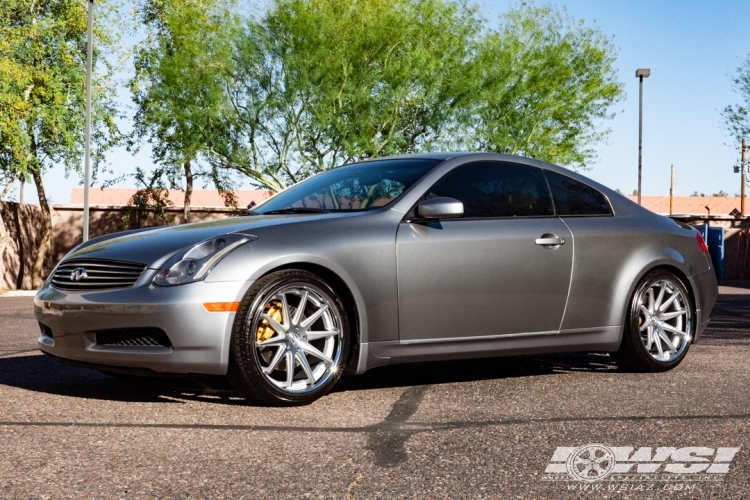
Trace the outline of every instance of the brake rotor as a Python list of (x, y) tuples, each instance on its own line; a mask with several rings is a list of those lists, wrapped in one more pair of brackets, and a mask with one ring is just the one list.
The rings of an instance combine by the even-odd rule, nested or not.
[[(274, 300), (265, 305), (264, 314), (271, 318), (278, 323), (281, 324), (283, 321), (282, 305), (280, 301)], [(260, 342), (272, 338), (276, 332), (271, 326), (267, 320), (263, 319), (260, 323), (256, 333), (256, 341)]]

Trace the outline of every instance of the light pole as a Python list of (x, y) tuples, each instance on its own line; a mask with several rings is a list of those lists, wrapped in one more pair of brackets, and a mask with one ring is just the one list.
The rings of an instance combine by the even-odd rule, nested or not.
[(89, 188), (91, 172), (90, 171), (90, 150), (91, 128), (91, 90), (92, 70), (93, 48), (93, 11), (94, 5), (93, 0), (88, 0), (87, 4), (88, 8), (87, 43), (87, 69), (86, 82), (85, 123), (84, 180), (84, 201), (83, 224), (83, 242), (86, 242), (89, 238)]
[(641, 205), (642, 167), (642, 132), (643, 88), (643, 79), (650, 76), (650, 69), (636, 69), (636, 77), (639, 78), (639, 136), (638, 159), (638, 204)]

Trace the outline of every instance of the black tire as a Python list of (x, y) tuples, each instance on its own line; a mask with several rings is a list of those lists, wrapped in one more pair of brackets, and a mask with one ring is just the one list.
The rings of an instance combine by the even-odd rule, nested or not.
[[(682, 280), (671, 272), (664, 270), (656, 270), (647, 274), (636, 287), (629, 306), (620, 347), (612, 356), (621, 367), (631, 371), (640, 372), (664, 372), (672, 369), (681, 363), (688, 351), (695, 328), (695, 309), (686, 287)], [(658, 360), (647, 348), (641, 332), (640, 327), (643, 317), (641, 310), (641, 305), (651, 287), (661, 282), (667, 282), (682, 295), (675, 300), (682, 302), (686, 310), (685, 329), (688, 334), (688, 340), (682, 339), (673, 359), (665, 361)]]
[[(334, 289), (320, 277), (312, 273), (296, 269), (288, 269), (269, 274), (257, 280), (246, 293), (237, 312), (233, 328), (230, 348), (228, 378), (234, 388), (251, 400), (268, 406), (294, 406), (310, 404), (328, 393), (338, 381), (348, 359), (350, 338), (349, 323), (343, 303)], [(329, 308), (334, 309), (328, 319), (334, 318), (340, 334), (333, 336), (336, 346), (336, 356), (331, 357), (333, 363), (325, 365), (323, 373), (317, 381), (308, 388), (297, 392), (280, 387), (271, 382), (273, 372), (269, 375), (264, 374), (262, 363), (268, 368), (270, 361), (262, 356), (274, 356), (267, 352), (261, 353), (258, 338), (258, 325), (271, 325), (260, 318), (261, 314), (268, 311), (267, 306), (279, 292), (297, 286), (308, 287), (325, 300)], [(293, 357), (293, 371), (305, 376), (297, 358)], [(278, 366), (286, 367), (288, 358), (284, 357)], [(290, 317), (297, 316), (290, 303)], [(272, 338), (280, 337), (278, 333), (272, 331)], [(314, 358), (307, 357), (308, 361), (307, 369), (312, 368), (309, 360)], [(314, 370), (319, 370), (320, 361)], [(301, 336), (303, 340), (307, 341), (307, 337)]]

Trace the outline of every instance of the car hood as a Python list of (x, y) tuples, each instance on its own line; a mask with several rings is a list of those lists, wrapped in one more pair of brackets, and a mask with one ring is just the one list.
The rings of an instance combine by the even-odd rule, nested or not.
[(235, 217), (212, 221), (126, 232), (120, 235), (116, 233), (95, 239), (81, 245), (65, 256), (64, 260), (76, 258), (85, 258), (108, 259), (144, 263), (150, 268), (159, 269), (172, 257), (182, 249), (208, 239), (230, 233), (238, 233), (253, 235), (255, 230), (272, 225), (302, 223), (312, 220), (346, 217), (363, 214), (359, 213), (348, 213), (253, 216)]

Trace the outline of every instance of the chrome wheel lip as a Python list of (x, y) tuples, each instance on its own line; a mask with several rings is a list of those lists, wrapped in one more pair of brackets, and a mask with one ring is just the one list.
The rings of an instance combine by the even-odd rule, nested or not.
[(653, 360), (660, 363), (671, 363), (680, 358), (683, 354), (692, 340), (692, 312), (689, 300), (683, 288), (673, 280), (661, 278), (653, 282), (642, 293), (637, 302), (637, 325), (643, 347)]
[[(247, 333), (251, 336), (256, 363), (265, 380), (276, 389), (288, 395), (303, 395), (317, 390), (328, 382), (333, 375), (341, 370), (340, 365), (343, 347), (343, 323), (340, 312), (333, 298), (326, 292), (312, 283), (302, 281), (282, 284), (263, 294), (253, 306)], [(278, 323), (264, 314), (265, 307), (274, 300), (280, 301), (282, 308), (282, 322)], [(261, 341), (257, 340), (256, 333), (264, 320), (271, 326), (275, 333), (271, 338)], [(300, 302), (305, 301), (304, 310), (300, 313), (299, 308), (290, 304), (288, 295), (295, 295)], [(312, 328), (322, 322), (327, 331), (316, 331)], [(305, 310), (311, 305), (317, 309), (307, 316)], [(283, 367), (285, 379), (279, 380), (280, 367)], [(322, 350), (311, 344), (322, 340)], [(291, 363), (293, 368), (291, 377), (286, 367)]]

